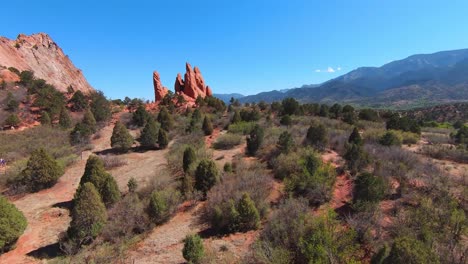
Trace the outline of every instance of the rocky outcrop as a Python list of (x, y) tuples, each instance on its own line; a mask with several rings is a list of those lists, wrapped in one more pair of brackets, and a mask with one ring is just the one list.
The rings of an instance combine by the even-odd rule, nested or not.
[(154, 71), (153, 74), (153, 81), (155, 97), (155, 101), (159, 101), (163, 99), (166, 95), (168, 93), (168, 89), (161, 84), (161, 82), (159, 74), (157, 71)]
[[(210, 88), (206, 85), (200, 70), (197, 66), (192, 69), (190, 63), (186, 63), (186, 72), (182, 80), (182, 75), (178, 72), (174, 85), (174, 89), (176, 94), (182, 95), (185, 100), (194, 102), (197, 97), (199, 96), (203, 98), (207, 96), (212, 96), (212, 92)], [(157, 73), (156, 71), (153, 75), (155, 95), (156, 101), (159, 101), (163, 96), (161, 98), (161, 94), (167, 95), (167, 89), (161, 85), (159, 78), (159, 73), (157, 76), (157, 83), (155, 77)], [(165, 91), (162, 93), (159, 91)]]
[(4, 82), (7, 83), (12, 83), (17, 82), (20, 80), (19, 76), (15, 73), (14, 73), (7, 69), (1, 69), (0, 72), (0, 83)]
[(4, 37), (0, 37), (0, 65), (6, 67), (14, 67), (21, 71), (28, 70), (33, 71), (36, 77), (43, 79), (56, 87), (60, 91), (65, 92), (70, 85), (76, 90), (80, 90), (85, 93), (93, 92), (94, 90), (87, 81), (80, 70), (76, 68), (68, 57), (56, 43), (45, 32), (28, 36), (23, 34), (18, 35), (17, 40), (11, 40)]

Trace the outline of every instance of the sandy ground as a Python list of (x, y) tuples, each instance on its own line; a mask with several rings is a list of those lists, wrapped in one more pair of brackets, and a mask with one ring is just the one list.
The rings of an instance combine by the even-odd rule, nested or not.
[[(70, 201), (73, 197), (85, 167), (87, 157), (92, 153), (88, 151), (83, 153), (83, 159), (79, 161), (67, 169), (65, 173), (53, 187), (36, 193), (31, 193), (19, 198), (12, 197), (12, 201), (19, 210), (22, 211), (27, 219), (28, 225), (24, 233), (18, 240), (16, 244), (16, 248), (0, 256), (0, 263), (40, 263), (41, 261), (28, 256), (27, 254), (37, 249), (57, 242), (59, 234), (67, 229), (70, 221), (69, 212), (65, 209), (55, 206), (58, 204)], [(101, 130), (102, 137), (92, 142), (95, 146), (94, 152), (110, 148), (110, 136), (112, 133), (113, 125), (109, 125)]]
[[(188, 234), (201, 233), (209, 227), (198, 219), (205, 203), (199, 201), (195, 206), (187, 202), (181, 206), (176, 214), (166, 223), (157, 227), (144, 239), (127, 252), (126, 262), (129, 263), (185, 263), (182, 253), (183, 245), (183, 240)], [(210, 257), (213, 263), (236, 263), (249, 252), (251, 246), (255, 241), (259, 234), (259, 230), (242, 233), (236, 233), (221, 237), (206, 237), (204, 240), (205, 250)], [(215, 160), (221, 167), (226, 162), (231, 162), (234, 156), (243, 154), (245, 150), (245, 144), (236, 147), (230, 150), (214, 150), (213, 155)], [(275, 181), (272, 187), (272, 192), (269, 198), (270, 202), (276, 202), (282, 195), (282, 184)], [(205, 143), (209, 147), (223, 131), (214, 130), (213, 135), (205, 138)]]

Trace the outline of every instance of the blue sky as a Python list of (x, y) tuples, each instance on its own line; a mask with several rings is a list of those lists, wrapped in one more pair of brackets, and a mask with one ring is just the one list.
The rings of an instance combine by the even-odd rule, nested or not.
[(253, 0), (215, 1), (192, 0), (188, 1), (86, 1), (33, 1), (15, 0), (2, 3), (2, 25), (0, 35), (15, 39), (19, 33), (47, 32), (70, 57), (77, 67), (81, 68), (89, 82), (111, 98), (135, 97), (153, 99), (152, 70), (158, 70), (165, 86), (172, 90), (177, 72), (185, 72), (185, 62), (199, 66), (207, 84), (217, 93), (233, 93), (252, 94), (262, 91), (298, 87), (304, 84), (319, 83), (338, 76), (360, 66), (377, 66), (418, 53), (430, 53), (443, 50), (468, 48), (468, 1), (370, 0), (314, 1), (310, 0), (258, 1)]

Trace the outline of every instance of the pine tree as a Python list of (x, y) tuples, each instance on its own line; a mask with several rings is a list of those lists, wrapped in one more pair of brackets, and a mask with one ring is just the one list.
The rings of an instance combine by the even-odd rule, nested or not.
[(158, 140), (158, 144), (160, 149), (164, 149), (168, 146), (169, 142), (168, 136), (167, 132), (163, 129), (159, 129)]
[(157, 144), (158, 138), (158, 130), (156, 122), (151, 118), (149, 118), (149, 119), (142, 131), (139, 140), (142, 146), (151, 148), (155, 146)]
[(194, 150), (191, 146), (189, 146), (184, 150), (183, 157), (183, 169), (186, 174), (190, 168), (194, 163), (196, 160), (196, 154)]
[(27, 226), (27, 221), (23, 214), (17, 209), (15, 205), (9, 203), (7, 199), (0, 194), (0, 252), (2, 252), (9, 249), (9, 248), (23, 233)]
[(234, 124), (242, 121), (239, 110), (235, 110), (234, 114), (231, 121), (231, 124)]
[(384, 146), (399, 146), (402, 144), (402, 140), (401, 139), (395, 132), (391, 131), (388, 131), (380, 138), (379, 143)]
[(208, 192), (218, 181), (218, 170), (216, 164), (211, 160), (202, 160), (198, 165), (195, 172), (195, 188), (203, 193), (206, 198), (207, 191)]
[(264, 133), (263, 128), (256, 124), (252, 130), (247, 138), (247, 153), (253, 156), (257, 151), (259, 149), (263, 142)]
[(93, 94), (92, 93), (90, 107), (93, 114), (97, 122), (101, 122), (106, 121), (110, 119), (112, 114), (111, 112), (111, 108), (110, 103), (106, 98), (103, 93), (99, 91)]
[(202, 129), (203, 129), (205, 135), (211, 135), (213, 132), (213, 126), (211, 121), (209, 117), (207, 116), (206, 115), (203, 121)]
[(160, 191), (154, 191), (151, 195), (150, 199), (149, 208), (149, 213), (155, 223), (159, 223), (165, 220), (166, 215), (168, 211), (168, 205), (166, 200), (162, 192)]
[(183, 256), (185, 260), (187, 260), (188, 263), (193, 264), (200, 264), (204, 255), (204, 249), (203, 242), (199, 235), (187, 235), (185, 239), (184, 238)]
[(242, 197), (238, 202), (237, 206), (239, 231), (245, 231), (258, 229), (260, 222), (260, 216), (254, 202), (247, 193), (244, 193)]
[(169, 131), (172, 129), (174, 121), (173, 122), (172, 116), (171, 116), (166, 108), (167, 107), (161, 107), (160, 111), (157, 118), (157, 121), (161, 124), (161, 128), (167, 131)]
[(283, 153), (287, 154), (288, 153), (293, 149), (295, 144), (293, 139), (290, 133), (286, 131), (284, 131), (279, 137), (278, 141), (277, 146), (280, 152)]
[(81, 186), (88, 182), (92, 183), (100, 195), (103, 202), (108, 206), (112, 205), (121, 198), (120, 192), (117, 184), (114, 178), (108, 173), (105, 170), (103, 161), (98, 157), (92, 154), (88, 159), (85, 167), (85, 171), (80, 181), (80, 186)]
[(16, 114), (11, 114), (11, 116), (10, 114), (4, 122), (4, 125), (7, 126), (18, 126), (21, 122), (21, 121)]
[(26, 167), (21, 173), (21, 182), (25, 185), (32, 191), (38, 191), (42, 189), (48, 188), (54, 185), (57, 181), (60, 176), (64, 173), (58, 164), (44, 149), (40, 148), (32, 152), (30, 158), (27, 163)]
[(200, 108), (196, 108), (193, 113), (192, 115), (192, 119), (196, 121), (194, 122), (198, 122), (202, 120), (201, 119), (202, 115), (200, 110), (198, 109)]
[(149, 113), (146, 110), (144, 105), (143, 104), (139, 104), (138, 108), (136, 110), (132, 115), (132, 117), (133, 123), (140, 127), (144, 126), (151, 117)]
[(51, 119), (49, 115), (46, 111), (43, 111), (41, 115), (40, 121), (42, 125), (51, 125)]
[(59, 124), (62, 128), (66, 129), (71, 127), (72, 123), (72, 121), (70, 117), (66, 108), (64, 106), (61, 110), (59, 117)]
[(74, 198), (74, 205), (71, 214), (72, 220), (69, 228), (67, 232), (69, 238), (76, 242), (79, 245), (88, 244), (100, 233), (107, 220), (107, 214), (106, 209), (97, 190), (93, 184), (88, 182), (78, 188)]
[(69, 102), (72, 103), (72, 108), (71, 106), (72, 111), (80, 111), (86, 109), (87, 105), (87, 101), (86, 98), (83, 93), (79, 90), (77, 91), (76, 91), (72, 97)]
[(353, 144), (362, 145), (363, 143), (361, 136), (357, 127), (354, 127), (354, 128), (348, 140), (348, 143)]
[(324, 125), (320, 124), (314, 124), (309, 127), (309, 128), (307, 132), (306, 139), (309, 144), (313, 145), (319, 149), (323, 149), (326, 145), (328, 140), (327, 133), (327, 131)]
[(125, 126), (119, 121), (117, 121), (114, 127), (111, 139), (111, 147), (114, 149), (121, 150), (119, 151), (127, 152), (131, 147), (133, 143), (133, 138), (130, 134)]
[(90, 131), (91, 134), (95, 133), (97, 130), (96, 124), (96, 120), (92, 112), (88, 109), (85, 113), (83, 118), (82, 123), (86, 128), (86, 129)]

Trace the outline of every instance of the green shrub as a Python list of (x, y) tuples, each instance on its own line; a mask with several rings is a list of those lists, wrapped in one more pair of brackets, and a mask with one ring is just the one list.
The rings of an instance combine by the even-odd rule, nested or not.
[(439, 263), (437, 256), (432, 252), (430, 248), (420, 241), (409, 237), (398, 237), (395, 241), (391, 248), (389, 255), (385, 260), (384, 263), (389, 264), (426, 264)]
[(259, 120), (261, 116), (260, 113), (257, 108), (247, 109), (246, 110), (245, 108), (240, 111), (240, 114), (242, 121), (247, 122), (252, 122), (257, 121)]
[(326, 145), (328, 141), (328, 134), (327, 130), (323, 124), (312, 124), (307, 131), (306, 139), (307, 143), (312, 145), (318, 148), (319, 149), (323, 149)]
[(365, 167), (369, 162), (369, 157), (367, 153), (366, 153), (361, 145), (353, 144), (347, 144), (346, 147), (346, 152), (344, 156), (344, 157), (347, 162), (347, 166), (348, 168), (353, 174)]
[(379, 116), (377, 112), (375, 110), (371, 109), (363, 109), (359, 111), (359, 119), (364, 120), (376, 122), (379, 121)]
[(298, 101), (293, 98), (284, 98), (281, 104), (282, 106), (282, 113), (285, 115), (293, 115), (298, 113), (300, 107)]
[(166, 108), (167, 107), (162, 107), (161, 106), (160, 111), (157, 117), (157, 121), (161, 124), (161, 128), (167, 131), (170, 131), (174, 125), (174, 121), (172, 116), (171, 116)]
[(252, 131), (255, 125), (256, 125), (255, 122), (235, 122), (237, 123), (230, 124), (228, 128), (228, 132), (230, 133), (247, 135), (248, 134)]
[(58, 165), (57, 161), (52, 158), (44, 149), (40, 148), (32, 152), (27, 164), (26, 168), (21, 172), (20, 176), (20, 180), (21, 184), (27, 186), (30, 191), (38, 191), (42, 189), (48, 188), (54, 185), (57, 181), (59, 177), (63, 175), (63, 169)]
[[(6, 110), (11, 111), (13, 112), (17, 110), (19, 106), (19, 102), (16, 100), (11, 92), (8, 92), (6, 100)], [(4, 81), (3, 82), (4, 84)], [(6, 84), (5, 85), (6, 87)]]
[(282, 116), (280, 120), (280, 124), (286, 126), (290, 126), (292, 123), (292, 119), (290, 115), (285, 115), (283, 116)]
[(401, 146), (402, 142), (402, 139), (395, 133), (391, 131), (388, 131), (383, 135), (379, 141), (380, 144), (384, 146)]
[(138, 183), (134, 177), (133, 177), (131, 178), (130, 178), (127, 184), (128, 189), (130, 193), (135, 193), (138, 188)]
[(184, 150), (183, 157), (183, 170), (186, 174), (188, 172), (191, 167), (192, 167), (196, 160), (196, 154), (194, 149), (190, 146), (189, 146)]
[(255, 125), (253, 129), (247, 138), (247, 151), (249, 155), (255, 155), (258, 149), (259, 149), (263, 142), (264, 136), (264, 132), (263, 128), (258, 125)]
[(195, 172), (195, 188), (203, 193), (206, 198), (206, 196), (207, 192), (219, 181), (218, 170), (214, 161), (210, 160), (202, 160), (198, 165)]
[(60, 112), (59, 119), (59, 123), (60, 127), (64, 128), (65, 129), (70, 128), (72, 124), (72, 121), (69, 115), (68, 110), (64, 107), (63, 107)]
[(96, 123), (97, 123), (93, 113), (88, 109), (85, 113), (82, 120), (83, 125), (85, 126), (87, 130), (91, 133), (90, 135), (96, 132), (97, 130)]
[(180, 193), (172, 189), (167, 188), (159, 191), (153, 191), (150, 197), (150, 199), (148, 211), (151, 218), (154, 223), (160, 224), (166, 221), (175, 210), (176, 206), (180, 199)]
[(108, 207), (113, 204), (120, 199), (120, 193), (117, 184), (112, 176), (105, 171), (103, 160), (98, 157), (92, 154), (88, 159), (86, 164), (84, 173), (80, 181), (80, 186), (81, 186), (88, 182), (92, 183), (93, 185), (99, 193), (102, 200)]
[(359, 204), (364, 204), (368, 202), (371, 203), (376, 203), (383, 199), (385, 195), (386, 189), (385, 183), (382, 177), (376, 176), (367, 172), (359, 174), (355, 181), (353, 198), (355, 203), (359, 206)]
[(83, 93), (79, 90), (77, 90), (69, 101), (72, 105), (71, 107), (72, 111), (81, 111), (87, 108), (88, 102), (87, 104), (87, 100)]
[(188, 261), (188, 263), (193, 264), (191, 263), (196, 264), (201, 263), (202, 259), (204, 255), (204, 248), (202, 239), (197, 235), (187, 235), (185, 239), (184, 240), (183, 255), (184, 259)]
[(78, 188), (74, 198), (74, 205), (71, 214), (72, 219), (68, 231), (68, 237), (79, 245), (88, 244), (99, 234), (106, 223), (107, 219), (107, 214), (106, 209), (97, 190), (93, 184), (89, 182), (86, 182)]
[(14, 127), (19, 125), (21, 122), (17, 115), (15, 114), (11, 114), (11, 116), (10, 114), (4, 122), (4, 125), (7, 126), (11, 127), (12, 126)]
[(132, 115), (132, 119), (133, 123), (140, 127), (145, 126), (146, 122), (151, 118), (150, 114), (147, 112), (145, 106), (142, 104), (140, 104), (136, 110)]
[(235, 110), (235, 111), (231, 120), (231, 124), (235, 124), (241, 122), (242, 120), (242, 118), (241, 118), (239, 110)]
[(260, 216), (255, 204), (250, 197), (248, 193), (244, 193), (241, 198), (238, 202), (236, 207), (238, 215), (238, 219), (236, 219), (238, 230), (241, 231), (255, 230), (259, 228), (260, 222)]
[(51, 125), (51, 119), (48, 113), (44, 111), (41, 115), (40, 122), (43, 125)]
[(158, 141), (158, 128), (157, 123), (152, 119), (154, 118), (149, 118), (144, 127), (140, 135), (139, 141), (142, 146), (144, 147), (148, 147), (150, 148), (155, 147)]
[(467, 144), (468, 146), (468, 126), (464, 125), (460, 127), (454, 137), (455, 138), (455, 142), (459, 144)]
[(232, 163), (226, 162), (223, 167), (223, 171), (227, 173), (233, 172), (233, 168)]
[(294, 146), (295, 148), (295, 144), (294, 140), (289, 132), (285, 131), (279, 136), (279, 138), (277, 144), (278, 150), (282, 153), (286, 154), (293, 150)]
[(216, 149), (225, 149), (223, 150), (231, 149), (236, 146), (242, 143), (242, 136), (237, 134), (232, 134), (228, 133), (220, 136), (217, 139), (215, 143), (214, 141), (213, 147)]
[(166, 130), (165, 130), (161, 128), (158, 133), (158, 145), (160, 149), (164, 149), (168, 146), (169, 142), (168, 134), (167, 134)]
[(108, 121), (111, 117), (112, 115), (110, 102), (109, 102), (101, 91), (100, 91), (93, 93), (91, 96), (91, 100), (90, 107), (93, 114), (97, 122), (103, 122)]
[(202, 130), (203, 130), (205, 135), (211, 135), (213, 132), (213, 125), (210, 118), (207, 116), (206, 115), (203, 121)]
[(118, 150), (123, 151), (125, 152), (129, 150), (133, 144), (133, 138), (130, 134), (125, 126), (119, 121), (117, 121), (114, 127), (113, 132), (111, 138), (111, 147)]
[(7, 199), (0, 194), (0, 252), (4, 252), (4, 251), (9, 249), (13, 244), (23, 233), (27, 226), (27, 221), (23, 214), (17, 209), (15, 205), (9, 203)]
[(361, 136), (357, 127), (354, 127), (354, 128), (348, 140), (348, 143), (353, 144), (360, 145), (364, 144), (363, 143)]

